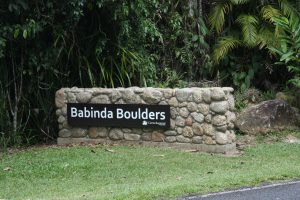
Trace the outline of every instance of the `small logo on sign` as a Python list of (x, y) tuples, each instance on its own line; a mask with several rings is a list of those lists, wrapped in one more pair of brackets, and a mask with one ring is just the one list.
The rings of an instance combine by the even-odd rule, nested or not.
[(142, 124), (142, 125), (146, 126), (148, 124), (147, 121), (143, 121)]

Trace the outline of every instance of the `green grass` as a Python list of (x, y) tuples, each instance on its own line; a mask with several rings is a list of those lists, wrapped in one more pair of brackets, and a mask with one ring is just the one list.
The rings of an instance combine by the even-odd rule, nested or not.
[[(300, 144), (291, 144), (275, 143), (273, 144), (258, 144), (257, 146), (245, 149), (244, 155), (237, 157), (226, 157), (222, 155), (213, 155), (202, 153), (191, 153), (167, 149), (117, 146), (111, 147), (98, 146), (94, 147), (35, 148), (22, 152), (2, 155), (0, 159), (0, 199), (104, 199), (151, 199), (172, 198), (193, 193), (205, 193), (243, 186), (258, 184), (262, 182), (296, 178), (300, 178)], [(115, 152), (107, 151), (108, 148)]]

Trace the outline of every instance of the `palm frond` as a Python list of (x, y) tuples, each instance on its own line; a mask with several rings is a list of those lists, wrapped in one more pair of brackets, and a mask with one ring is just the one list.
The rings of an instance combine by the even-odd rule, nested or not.
[(241, 26), (243, 35), (243, 39), (246, 44), (247, 45), (252, 47), (253, 46), (257, 45), (257, 37), (258, 33), (257, 32), (258, 20), (255, 16), (249, 15), (240, 15), (236, 20)]
[[(282, 11), (284, 14), (285, 15), (289, 17), (293, 17), (293, 18), (297, 16), (298, 16), (298, 14), (296, 6), (288, 0), (278, 0), (278, 2)], [(296, 3), (298, 2), (299, 3), (297, 0)]]
[(274, 22), (274, 25), (280, 28), (285, 30), (289, 30), (290, 28), (290, 23), (288, 18), (283, 16), (279, 17), (272, 17), (272, 21)]
[(225, 1), (224, 2), (218, 3), (212, 8), (209, 14), (209, 22), (210, 26), (214, 29), (219, 33), (222, 31), (225, 21), (225, 14), (232, 10), (232, 5)]
[(294, 35), (295, 35), (299, 34), (300, 22), (300, 17), (292, 18), (292, 16), (289, 20), (291, 30)]
[(258, 37), (257, 39), (259, 44), (259, 48), (261, 49), (265, 47), (269, 48), (268, 47), (270, 46), (275, 47), (279, 47), (280, 45), (278, 38), (276, 37), (274, 33), (275, 31), (274, 27), (262, 26), (258, 31)]
[(220, 60), (224, 58), (229, 52), (230, 51), (235, 48), (239, 46), (241, 42), (237, 39), (233, 37), (222, 37), (218, 42), (215, 48), (214, 47), (212, 58), (214, 63), (217, 64), (221, 61)]
[(272, 19), (274, 17), (282, 16), (282, 14), (280, 10), (276, 8), (271, 5), (267, 5), (263, 7), (262, 7), (261, 11), (261, 15), (264, 20), (268, 21), (273, 22)]

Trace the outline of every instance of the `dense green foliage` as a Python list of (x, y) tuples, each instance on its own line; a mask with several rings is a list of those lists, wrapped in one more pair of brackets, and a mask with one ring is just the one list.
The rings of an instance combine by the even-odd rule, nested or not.
[[(281, 87), (293, 76), (291, 82), (297, 86), (297, 79), (299, 82), (299, 64), (296, 59), (299, 54), (299, 48), (297, 48), (299, 27), (299, 9), (300, 1), (278, 0), (254, 1), (256, 0), (228, 0), (224, 1), (213, 1), (213, 5), (209, 17), (209, 22), (212, 28), (217, 32), (218, 38), (212, 54), (213, 61), (220, 66), (220, 70), (224, 74), (228, 76), (229, 72), (233, 74), (231, 81), (235, 86), (239, 86), (242, 91), (252, 86), (260, 87), (267, 86), (266, 89), (272, 89)], [(293, 67), (284, 68), (288, 63), (285, 56), (294, 56), (293, 63)], [(281, 61), (285, 59), (285, 63), (279, 67), (273, 65), (279, 60), (278, 55)], [(285, 18), (286, 26), (278, 21)], [(294, 53), (285, 54), (291, 51)], [(291, 57), (287, 59), (290, 61)], [(272, 83), (268, 82), (273, 80)], [(273, 87), (269, 86), (273, 84)]]
[[(18, 0), (3, 0), (0, 5), (0, 140), (1, 146), (56, 139), (57, 127), (55, 116), (54, 96), (55, 91), (62, 87), (121, 87), (133, 86), (180, 87), (188, 83), (214, 79), (221, 80), (225, 86), (232, 85), (242, 91), (253, 86), (269, 90), (285, 88), (287, 83), (295, 88), (299, 85), (299, 21), (299, 1), (277, 0), (258, 1), (250, 0), (205, 1), (199, 0), (180, 1), (138, 0), (81, 0), (59, 1), (48, 0), (40, 1)], [(210, 47), (217, 41), (210, 57)], [(207, 22), (211, 25), (213, 32), (208, 31)]]
[(54, 95), (56, 90), (62, 87), (93, 87), (112, 87), (137, 85), (142, 86), (167, 86), (172, 87), (180, 85), (182, 80), (195, 81), (205, 78), (208, 74), (206, 69), (210, 67), (209, 46), (205, 39), (208, 31), (202, 18), (202, 1), (192, 1), (188, 4), (177, 1), (137, 0), (130, 1), (104, 0), (39, 1), (17, 0), (3, 0), (0, 5), (0, 66), (1, 70), (0, 79), (0, 105), (0, 137), (2, 145), (20, 144), (26, 142), (52, 139), (56, 137), (57, 127), (55, 116)]
[(275, 64), (286, 65), (288, 69), (288, 71), (294, 74), (293, 78), (288, 81), (293, 84), (300, 89), (300, 57), (299, 59), (300, 53), (300, 17), (289, 16), (289, 17), (280, 16), (278, 17), (273, 17), (272, 20), (275, 25), (280, 28), (278, 32), (278, 37), (281, 45), (274, 46), (270, 46), (269, 49), (280, 57), (280, 61)]

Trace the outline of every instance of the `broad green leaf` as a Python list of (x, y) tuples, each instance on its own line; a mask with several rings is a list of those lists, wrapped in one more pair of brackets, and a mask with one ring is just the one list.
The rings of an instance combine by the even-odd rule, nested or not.
[(281, 56), (280, 61), (285, 61), (286, 63), (294, 58), (293, 57), (294, 52), (292, 51), (290, 51), (286, 53)]
[(194, 42), (196, 42), (198, 39), (198, 35), (193, 35), (192, 40)]
[(20, 30), (18, 27), (14, 32), (14, 37), (15, 39), (19, 36)]
[(23, 31), (23, 38), (26, 39), (27, 37), (27, 35), (28, 33), (26, 29), (24, 30)]
[(254, 70), (253, 69), (249, 69), (248, 74), (248, 76), (251, 80), (254, 76)]

